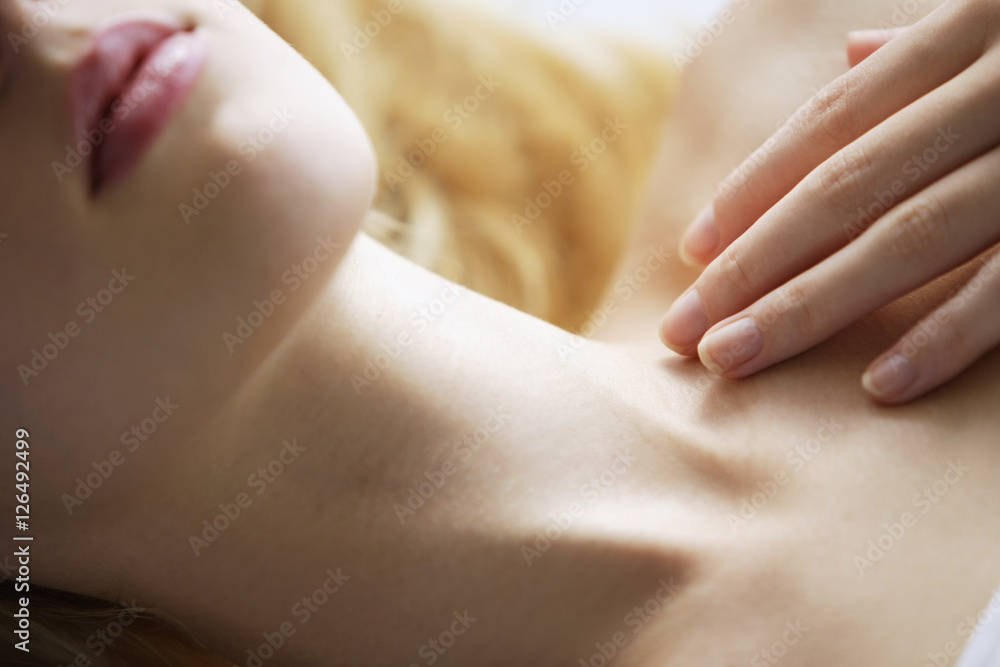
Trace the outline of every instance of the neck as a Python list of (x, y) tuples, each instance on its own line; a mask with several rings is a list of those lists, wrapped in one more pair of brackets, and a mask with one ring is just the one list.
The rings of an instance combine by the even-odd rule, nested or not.
[[(458, 635), (448, 659), (479, 663), (486, 648), (499, 664), (570, 663), (593, 652), (593, 642), (612, 635), (633, 603), (682, 578), (687, 559), (649, 534), (649, 514), (632, 505), (625, 517), (614, 511), (630, 486), (663, 472), (635, 463), (645, 447), (666, 437), (663, 377), (612, 348), (588, 342), (448, 283), (361, 237), (319, 303), (209, 427), (149, 470), (149, 494), (103, 543), (117, 547), (115, 554), (95, 553), (93, 559), (126, 584), (124, 595), (173, 614), (238, 664), (256, 664), (250, 657), (270, 654), (264, 644), (280, 645), (280, 665), (330, 664), (339, 659), (371, 664), (425, 662)], [(93, 569), (76, 568), (83, 580), (65, 588), (101, 594)]]

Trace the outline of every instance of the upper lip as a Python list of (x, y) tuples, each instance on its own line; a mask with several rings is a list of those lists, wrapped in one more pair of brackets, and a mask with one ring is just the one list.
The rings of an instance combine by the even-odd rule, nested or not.
[(108, 115), (111, 105), (121, 94), (144, 59), (157, 45), (185, 28), (180, 22), (166, 17), (142, 17), (120, 20), (94, 33), (90, 46), (73, 68), (70, 81), (71, 112), (75, 142), (89, 142), (95, 150), (101, 141), (100, 122)]

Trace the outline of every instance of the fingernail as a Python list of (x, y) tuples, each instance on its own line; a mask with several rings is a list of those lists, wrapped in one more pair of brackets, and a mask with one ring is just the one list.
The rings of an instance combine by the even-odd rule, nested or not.
[(689, 265), (707, 265), (711, 260), (712, 256), (720, 243), (721, 237), (715, 221), (714, 206), (710, 205), (704, 209), (686, 231), (681, 241), (680, 254), (682, 261)]
[(699, 295), (696, 289), (690, 289), (676, 301), (668, 311), (661, 324), (661, 339), (666, 345), (679, 351), (687, 350), (703, 336), (708, 327), (707, 317)]
[(870, 393), (881, 399), (890, 400), (896, 399), (903, 395), (915, 382), (918, 374), (915, 365), (905, 356), (896, 354), (873, 365), (863, 376), (862, 383), (865, 389)]
[(711, 372), (720, 375), (733, 370), (758, 356), (763, 348), (763, 336), (754, 319), (747, 316), (711, 333), (702, 340), (698, 350), (699, 356), (703, 363)]

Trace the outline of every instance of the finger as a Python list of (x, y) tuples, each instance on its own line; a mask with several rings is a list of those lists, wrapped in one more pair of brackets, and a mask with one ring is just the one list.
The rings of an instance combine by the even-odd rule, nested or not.
[(961, 265), (1000, 240), (1000, 228), (995, 213), (1000, 204), (1000, 195), (994, 186), (1000, 177), (1000, 149), (996, 149), (938, 182), (909, 201), (893, 210), (860, 240), (760, 300), (741, 313), (723, 321), (706, 335), (697, 349), (702, 360), (714, 372), (730, 377), (745, 377), (802, 352), (869, 313)]
[(986, 21), (978, 21), (959, 10), (966, 3), (947, 3), (879, 51), (877, 55), (851, 70), (810, 100), (723, 182), (713, 202), (688, 230), (681, 244), (681, 255), (690, 262), (709, 263), (823, 161), (895, 113), (946, 82), (968, 67), (982, 54), (984, 38), (970, 35), (970, 31), (985, 31)]
[(847, 34), (847, 50), (849, 63), (852, 68), (856, 66), (894, 38), (906, 31), (909, 26), (895, 28), (853, 31)]
[(1000, 260), (1000, 251), (994, 251), (985, 261), (977, 273), (955, 296), (909, 331), (900, 341), (871, 365), (863, 377), (863, 386), (875, 399), (888, 404), (902, 404), (913, 400), (951, 380), (1000, 343)]
[[(706, 268), (694, 285), (701, 311), (692, 308), (693, 299), (684, 299), (689, 308), (671, 307), (661, 326), (661, 339), (680, 354), (689, 354), (708, 327), (743, 309), (827, 257), (874, 225), (880, 216), (936, 180), (1000, 143), (1000, 126), (996, 123), (994, 110), (1000, 105), (1000, 54), (994, 53), (925, 97), (919, 105), (909, 106), (824, 163)], [(956, 124), (941, 127), (943, 117)]]

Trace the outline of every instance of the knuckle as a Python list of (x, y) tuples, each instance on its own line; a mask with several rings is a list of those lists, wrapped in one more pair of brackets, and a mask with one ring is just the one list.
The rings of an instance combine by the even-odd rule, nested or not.
[(844, 143), (846, 137), (850, 137), (856, 125), (853, 76), (849, 74), (835, 80), (814, 96), (806, 105), (801, 122), (805, 124), (807, 129), (812, 129), (819, 133), (819, 139), (839, 145)]
[(952, 224), (948, 209), (939, 198), (932, 196), (925, 196), (918, 202), (908, 202), (897, 213), (891, 227), (891, 247), (896, 256), (904, 260), (923, 261), (935, 257), (949, 240)]
[(941, 326), (941, 330), (940, 339), (938, 344), (942, 352), (953, 358), (967, 359), (971, 351), (971, 346), (970, 341), (964, 330), (954, 319), (950, 319), (947, 323)]
[(865, 185), (871, 183), (873, 164), (867, 152), (860, 146), (852, 144), (837, 152), (818, 169), (817, 180), (820, 194), (832, 202), (841, 202), (849, 211), (854, 211), (856, 203), (863, 201)]
[(749, 298), (754, 296), (759, 285), (753, 274), (748, 268), (748, 260), (736, 247), (740, 244), (733, 243), (719, 257), (719, 273), (725, 282), (742, 297)]

